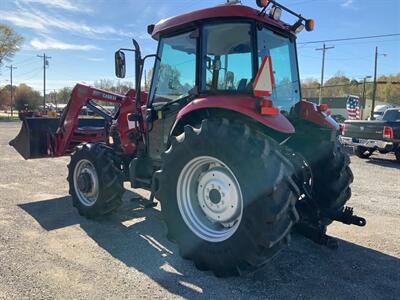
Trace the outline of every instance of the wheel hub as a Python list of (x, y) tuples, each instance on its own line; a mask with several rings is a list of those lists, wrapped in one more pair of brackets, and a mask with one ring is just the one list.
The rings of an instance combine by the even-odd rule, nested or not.
[(177, 190), (177, 194), (178, 206), (184, 221), (192, 231), (194, 233), (201, 238), (211, 242), (219, 242), (225, 240), (234, 234), (240, 223), (243, 211), (243, 202), (241, 190), (238, 182), (234, 174), (229, 167), (219, 160), (213, 157), (207, 156), (202, 156), (195, 158), (188, 162), (182, 170), (178, 179)]
[(209, 194), (209, 197), (212, 203), (217, 204), (219, 204), (221, 200), (221, 195), (219, 191), (220, 190), (214, 189), (212, 189)]
[(74, 187), (76, 194), (81, 203), (86, 206), (90, 206), (94, 205), (96, 201), (99, 194), (99, 181), (98, 176), (96, 170), (94, 166), (90, 161), (86, 159), (81, 159), (76, 165), (74, 169), (73, 175)]
[(85, 172), (86, 173), (81, 173), (78, 177), (78, 187), (81, 192), (86, 193), (90, 192), (93, 186), (93, 183), (89, 174)]
[(198, 199), (200, 206), (207, 218), (215, 222), (232, 222), (238, 215), (240, 211), (239, 198), (238, 191), (234, 182), (227, 170), (221, 167), (213, 168), (203, 174), (199, 181), (197, 193)]

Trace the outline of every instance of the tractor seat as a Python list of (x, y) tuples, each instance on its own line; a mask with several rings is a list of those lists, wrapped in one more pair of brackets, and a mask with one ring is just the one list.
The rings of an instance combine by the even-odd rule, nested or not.
[(241, 92), (246, 90), (247, 83), (247, 79), (246, 78), (242, 78), (238, 83), (237, 91), (241, 91)]

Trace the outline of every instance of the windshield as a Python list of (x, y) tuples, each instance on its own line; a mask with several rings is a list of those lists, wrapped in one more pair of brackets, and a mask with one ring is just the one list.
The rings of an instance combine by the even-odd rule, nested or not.
[(296, 55), (294, 42), (289, 39), (263, 27), (258, 30), (257, 38), (258, 42), (258, 61), (260, 66), (264, 56), (271, 56), (272, 66), (274, 77), (274, 87), (272, 96), (270, 98), (273, 102), (274, 106), (279, 108), (282, 111), (290, 112), (290, 110), (300, 99), (300, 91)]
[(197, 39), (192, 37), (192, 32), (185, 33), (172, 37), (161, 38), (157, 56), (161, 57), (161, 61), (157, 60), (154, 70), (155, 71), (151, 94), (154, 95), (154, 103), (169, 102), (189, 95), (189, 91), (195, 87), (196, 69), (196, 51)]
[(251, 89), (251, 82), (253, 75), (253, 66), (251, 36), (251, 24), (247, 23), (225, 23), (221, 24), (217, 24), (205, 25), (203, 33), (203, 38), (205, 55), (205, 59), (202, 79), (203, 85), (203, 90), (214, 91), (233, 91), (244, 92)]

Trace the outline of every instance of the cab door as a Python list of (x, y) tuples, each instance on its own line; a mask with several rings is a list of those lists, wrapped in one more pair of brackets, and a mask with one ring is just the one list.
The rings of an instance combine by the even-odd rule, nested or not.
[(150, 92), (147, 117), (148, 127), (148, 153), (151, 159), (156, 160), (161, 160), (161, 154), (166, 150), (171, 129), (175, 121), (176, 116), (182, 107), (192, 100), (194, 91), (197, 91), (197, 79), (196, 72), (197, 68), (198, 30), (193, 30), (187, 32), (160, 38), (158, 53), (159, 58), (155, 64), (152, 84)]

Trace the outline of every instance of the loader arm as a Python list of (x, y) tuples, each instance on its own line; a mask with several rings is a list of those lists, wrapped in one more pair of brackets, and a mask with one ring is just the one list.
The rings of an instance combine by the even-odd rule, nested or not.
[(105, 129), (101, 130), (98, 126), (99, 122), (90, 122), (94, 124), (92, 127), (90, 123), (86, 124), (83, 124), (82, 130), (76, 131), (80, 123), (87, 123), (79, 121), (79, 114), (83, 106), (89, 107), (90, 109), (104, 118), (104, 125), (111, 122), (118, 113), (118, 111), (112, 115), (100, 107), (96, 105), (94, 101), (101, 101), (116, 104), (120, 107), (125, 100), (125, 96), (124, 96), (95, 88), (82, 84), (77, 84), (74, 88), (71, 94), (71, 98), (66, 108), (61, 117), (59, 125), (54, 137), (54, 148), (52, 149), (53, 156), (61, 156), (70, 152), (73, 148), (75, 143), (81, 141), (90, 142), (105, 141), (106, 135)]
[[(98, 89), (82, 84), (77, 84), (72, 91), (70, 100), (60, 118), (25, 118), (18, 136), (9, 143), (13, 147), (26, 159), (49, 157), (57, 157), (70, 154), (74, 150), (75, 146), (83, 142), (108, 142), (108, 129), (114, 119), (119, 117), (121, 107), (125, 107), (123, 111), (129, 111), (129, 108), (133, 107), (134, 99), (128, 95), (132, 94), (130, 92), (125, 96)], [(81, 110), (85, 105), (91, 110), (103, 118), (80, 119), (79, 116)], [(115, 104), (119, 107), (116, 112), (112, 114), (104, 109), (94, 101), (100, 101)]]

